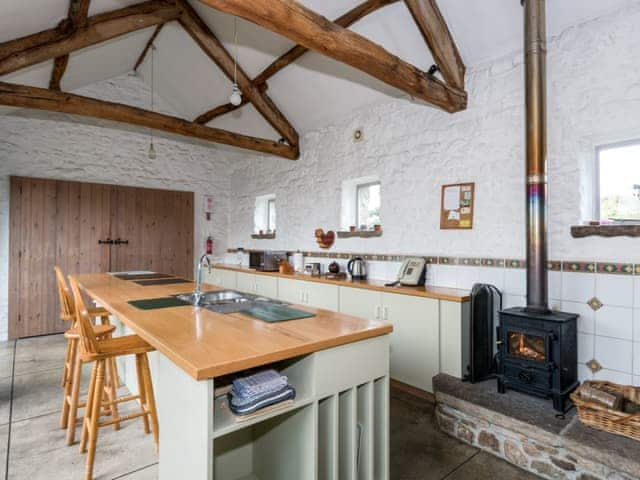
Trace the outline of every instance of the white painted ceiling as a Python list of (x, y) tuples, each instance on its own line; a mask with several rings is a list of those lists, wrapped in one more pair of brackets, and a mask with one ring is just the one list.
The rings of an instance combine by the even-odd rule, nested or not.
[[(268, 94), (300, 133), (321, 127), (349, 114), (353, 110), (394, 97), (401, 97), (402, 93), (348, 67), (314, 53), (310, 52), (269, 80)], [(185, 118), (192, 119), (210, 108), (226, 102), (230, 93), (231, 83), (175, 21), (165, 26), (156, 41), (155, 66), (156, 92)], [(520, 50), (522, 42), (522, 13), (519, 0), (439, 0), (440, 6), (468, 68)], [(129, 72), (154, 29), (150, 28), (72, 54), (62, 85), (63, 90), (70, 90)], [(389, 51), (425, 70), (434, 62), (404, 3), (400, 1), (377, 11), (354, 25), (353, 30), (385, 47)], [(67, 14), (68, 0), (1, 0), (0, 5), (0, 43), (56, 26)], [(290, 41), (252, 24), (238, 20), (238, 64), (253, 77), (293, 45)], [(557, 35), (565, 29), (628, 5), (638, 0), (548, 0), (547, 14), (549, 35)], [(250, 105), (242, 109), (214, 120), (210, 125), (252, 135), (275, 139), (279, 136)], [(233, 44), (233, 18), (203, 5), (197, 0), (189, 0), (233, 55), (237, 51)], [(44, 87), (48, 85), (52, 62), (50, 61), (0, 78), (1, 80)], [(332, 20), (363, 0), (300, 0), (305, 5)], [(134, 4), (140, 0), (92, 0), (90, 15)], [(150, 56), (139, 73), (147, 83), (150, 79)]]

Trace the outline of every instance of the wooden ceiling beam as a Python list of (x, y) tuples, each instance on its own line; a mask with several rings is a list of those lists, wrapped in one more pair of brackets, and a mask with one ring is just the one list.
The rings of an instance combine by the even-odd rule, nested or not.
[(269, 140), (252, 137), (202, 125), (175, 117), (125, 105), (52, 90), (0, 82), (0, 104), (9, 106), (58, 112), (125, 123), (153, 129), (169, 133), (237, 147), (274, 155), (289, 159), (297, 159), (299, 155), (298, 147), (286, 145)]
[(146, 45), (143, 51), (136, 62), (133, 71), (137, 71), (140, 66), (143, 62), (149, 50), (152, 46), (155, 40), (165, 24), (162, 23), (157, 26), (149, 40)]
[[(70, 0), (70, 4), (67, 21), (68, 27), (70, 31), (75, 31), (80, 28), (85, 28), (88, 21), (88, 13), (90, 4), (90, 0)], [(55, 58), (49, 85), (49, 88), (55, 90), (61, 90), (61, 81), (68, 65), (69, 57), (69, 53)]]
[(181, 15), (181, 9), (171, 2), (164, 0), (152, 0), (88, 18), (86, 26), (73, 31), (69, 26), (69, 22), (64, 22), (58, 27), (32, 35), (0, 44), (0, 75), (4, 75), (41, 62), (53, 59), (125, 34), (176, 19)]
[(466, 68), (463, 62), (456, 44), (438, 6), (437, 0), (404, 0), (429, 48), (446, 82), (459, 89), (464, 90)]
[[(258, 86), (265, 85), (267, 80), (302, 56), (310, 50), (300, 45), (296, 45), (276, 59), (257, 76), (253, 79), (253, 83)], [(349, 27), (364, 17), (385, 6), (391, 4), (396, 3), (400, 0), (367, 0), (336, 19), (335, 23), (345, 28)], [(236, 106), (230, 103), (221, 105), (210, 110), (201, 115), (194, 121), (205, 124), (217, 117), (233, 111), (243, 106), (247, 103), (243, 101), (241, 105)]]
[(199, 0), (203, 3), (225, 13), (235, 15), (286, 37), (300, 45), (357, 69), (412, 96), (452, 113), (465, 109), (467, 104), (467, 95), (465, 91), (452, 87), (392, 54), (379, 45), (361, 36), (334, 23), (293, 0)]
[(230, 80), (234, 82), (234, 73), (238, 85), (243, 95), (271, 125), (291, 145), (298, 145), (299, 140), (298, 133), (265, 92), (260, 89), (254, 84), (241, 67), (236, 65), (234, 59), (193, 8), (184, 0), (177, 0), (184, 12), (179, 19), (180, 23), (206, 54), (214, 61)]

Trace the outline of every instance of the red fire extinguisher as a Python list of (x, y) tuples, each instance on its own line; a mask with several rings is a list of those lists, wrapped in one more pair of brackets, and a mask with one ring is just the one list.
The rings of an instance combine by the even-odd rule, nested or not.
[(213, 239), (211, 235), (210, 234), (207, 238), (206, 243), (206, 253), (208, 254), (212, 254), (213, 252)]

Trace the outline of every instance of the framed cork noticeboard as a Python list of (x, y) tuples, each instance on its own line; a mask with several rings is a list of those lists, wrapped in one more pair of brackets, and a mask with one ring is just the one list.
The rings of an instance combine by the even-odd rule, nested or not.
[(475, 188), (475, 183), (460, 183), (458, 184), (451, 184), (442, 186), (441, 199), (441, 208), (440, 229), (473, 229), (474, 192)]

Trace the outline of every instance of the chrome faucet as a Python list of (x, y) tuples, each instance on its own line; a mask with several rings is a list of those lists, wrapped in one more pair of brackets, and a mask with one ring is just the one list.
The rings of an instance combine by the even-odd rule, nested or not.
[(196, 277), (196, 281), (194, 295), (194, 305), (199, 306), (202, 295), (201, 286), (202, 288), (202, 270), (203, 264), (207, 264), (209, 275), (211, 272), (212, 266), (211, 261), (207, 254), (203, 254), (197, 265)]

